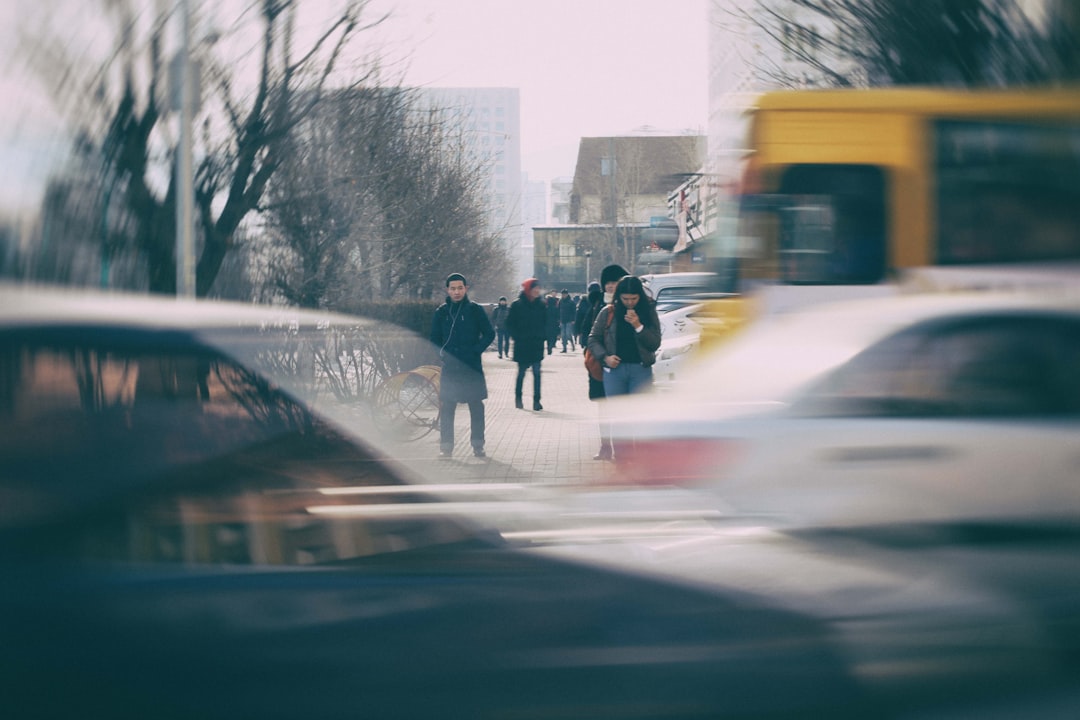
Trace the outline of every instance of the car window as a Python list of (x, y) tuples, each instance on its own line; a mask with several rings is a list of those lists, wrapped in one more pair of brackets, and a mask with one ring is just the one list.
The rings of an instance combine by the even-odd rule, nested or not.
[(438, 520), (412, 510), (424, 497), (406, 490), (383, 461), (244, 366), (211, 351), (188, 346), (162, 347), (39, 341), (29, 338), (3, 344), (0, 364), (0, 528), (16, 528), (41, 542), (39, 550), (72, 558), (160, 562), (309, 564), (329, 562), (461, 539), (468, 534), (454, 522)]
[(920, 326), (886, 339), (856, 356), (793, 406), (792, 411), (800, 415), (865, 416), (1026, 417), (1072, 415), (1080, 413), (1080, 387), (1075, 370), (1080, 359), (1080, 324), (1061, 318), (1012, 317)]

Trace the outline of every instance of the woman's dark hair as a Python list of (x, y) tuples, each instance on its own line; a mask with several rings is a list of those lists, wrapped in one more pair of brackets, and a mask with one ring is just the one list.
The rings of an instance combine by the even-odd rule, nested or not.
[[(639, 306), (645, 303), (652, 303), (651, 298), (646, 291), (640, 279), (636, 276), (630, 275), (625, 275), (618, 283), (614, 292), (613, 301), (616, 319), (621, 320), (625, 315), (627, 308), (621, 303), (621, 294), (634, 294), (639, 296)], [(649, 315), (648, 313), (643, 314), (639, 312), (639, 316), (643, 323)]]
[(614, 292), (615, 299), (621, 294), (637, 294), (643, 298), (647, 297), (642, 282), (638, 276), (628, 275), (620, 279)]

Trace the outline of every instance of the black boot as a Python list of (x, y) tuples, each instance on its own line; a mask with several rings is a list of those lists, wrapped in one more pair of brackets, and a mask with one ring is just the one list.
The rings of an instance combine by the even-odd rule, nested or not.
[(536, 411), (542, 410), (542, 405), (540, 404), (541, 390), (541, 380), (540, 373), (534, 372), (533, 377), (533, 410)]
[(523, 409), (524, 406), (523, 403), (521, 395), (517, 395), (515, 399), (515, 407), (518, 409)]
[(609, 441), (605, 440), (602, 440), (599, 452), (594, 456), (593, 460), (601, 460), (610, 461), (613, 457), (612, 447)]

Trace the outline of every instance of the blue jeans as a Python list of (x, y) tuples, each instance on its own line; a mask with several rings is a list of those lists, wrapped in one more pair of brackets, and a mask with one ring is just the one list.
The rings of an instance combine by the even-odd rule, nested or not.
[(604, 367), (603, 380), (605, 396), (610, 397), (638, 392), (651, 386), (653, 382), (653, 373), (651, 367), (646, 367), (640, 363), (632, 363), (626, 362), (613, 369)]
[[(639, 363), (626, 362), (613, 369), (605, 368), (603, 374), (603, 380), (605, 396), (610, 397), (629, 394), (645, 390), (653, 384), (653, 373), (651, 367), (646, 367)], [(630, 472), (635, 465), (636, 449), (636, 441), (634, 437), (622, 437), (618, 440), (613, 440), (611, 449), (615, 462), (621, 466), (624, 472)]]
[(564, 352), (567, 350), (567, 344), (569, 343), (573, 346), (575, 342), (574, 337), (574, 322), (563, 322), (561, 325), (561, 336), (562, 348)]
[(506, 356), (510, 356), (510, 335), (508, 330), (500, 329), (496, 331), (497, 350), (500, 357)]

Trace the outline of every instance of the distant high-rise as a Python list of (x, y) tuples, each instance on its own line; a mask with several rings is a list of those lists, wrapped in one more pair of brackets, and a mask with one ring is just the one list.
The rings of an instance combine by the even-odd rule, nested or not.
[(709, 153), (709, 172), (722, 183), (735, 183), (739, 172), (738, 161), (745, 152), (747, 121), (746, 111), (757, 94), (782, 87), (813, 87), (828, 84), (820, 72), (803, 61), (801, 50), (822, 58), (827, 51), (816, 46), (816, 34), (832, 34), (831, 28), (820, 26), (826, 21), (790, 0), (727, 0), (708, 5), (709, 107), (708, 143)]
[(521, 257), (523, 242), (523, 196), (521, 162), (520, 121), (520, 94), (517, 88), (496, 87), (484, 88), (425, 88), (418, 90), (420, 96), (446, 112), (448, 117), (459, 122), (469, 148), (488, 166), (487, 194), (490, 211), (489, 229), (501, 236), (514, 266), (513, 279), (524, 277)]
[(543, 181), (529, 181), (527, 172), (523, 177), (522, 184), (523, 188), (522, 239), (520, 273), (522, 278), (535, 276), (534, 267), (533, 251), (534, 245), (533, 228), (547, 224), (549, 216), (547, 184)]

